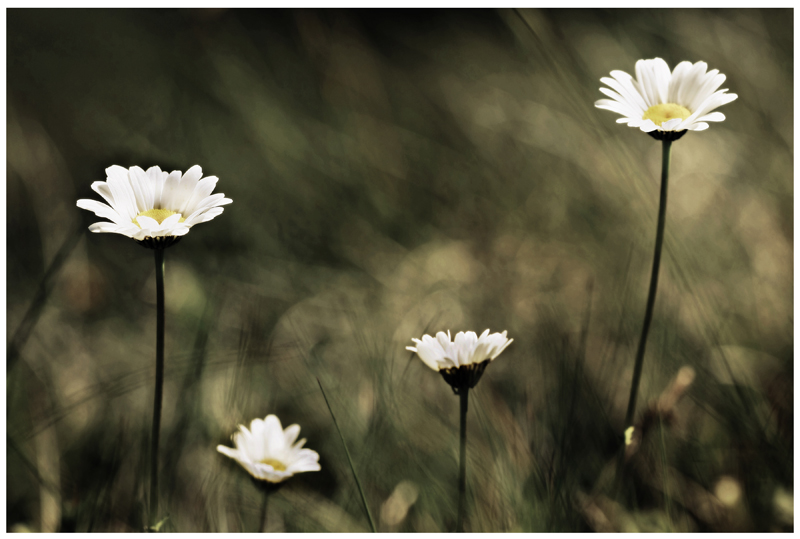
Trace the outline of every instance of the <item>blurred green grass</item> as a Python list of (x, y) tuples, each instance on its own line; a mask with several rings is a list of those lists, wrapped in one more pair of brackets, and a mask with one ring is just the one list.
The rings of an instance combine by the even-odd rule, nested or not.
[[(321, 458), (322, 472), (297, 476), (269, 504), (272, 531), (366, 531), (368, 527), (349, 466), (315, 379), (324, 383), (380, 531), (450, 531), (455, 525), (458, 411), (449, 387), (404, 348), (412, 337), (441, 330), (507, 330), (516, 341), (489, 369), (475, 392), (469, 420), (468, 529), (475, 531), (764, 531), (792, 529), (793, 457), (793, 123), (793, 30), (791, 10), (8, 10), (8, 14), (7, 313), (7, 522), (34, 530), (129, 531), (142, 530), (155, 338), (155, 289), (151, 253), (120, 236), (90, 234), (85, 228), (97, 218), (74, 206), (111, 164), (185, 170), (199, 163), (233, 202), (215, 221), (200, 226), (166, 255), (167, 351), (162, 447), (163, 506), (170, 531), (250, 531), (258, 528), (260, 499), (242, 470), (215, 452), (239, 424), (275, 412), (286, 425), (296, 422)], [(615, 495), (608, 479), (617, 452), (646, 291), (657, 207), (659, 144), (640, 132), (614, 123), (615, 115), (594, 108), (601, 77), (614, 69), (632, 72), (636, 59), (659, 57), (670, 63), (703, 60), (723, 73), (738, 99), (722, 109), (728, 120), (683, 138), (674, 148), (664, 260), (639, 401), (645, 429), (625, 492)], [(654, 414), (681, 366), (692, 366), (697, 376), (671, 414)]]

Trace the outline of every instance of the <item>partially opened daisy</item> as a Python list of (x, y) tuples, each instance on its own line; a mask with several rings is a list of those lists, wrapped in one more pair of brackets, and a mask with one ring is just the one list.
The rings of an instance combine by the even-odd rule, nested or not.
[(452, 342), (450, 332), (437, 332), (436, 339), (426, 334), (420, 339), (411, 339), (416, 343), (415, 347), (410, 346), (405, 349), (416, 353), (424, 363), (432, 369), (439, 372), (451, 386), (456, 394), (464, 387), (471, 388), (476, 385), (490, 361), (494, 360), (514, 339), (507, 339), (507, 332), (489, 334), (488, 328), (479, 337), (472, 331), (458, 333)]
[(727, 93), (727, 89), (717, 90), (727, 78), (716, 69), (707, 72), (707, 64), (701, 61), (693, 64), (687, 61), (680, 62), (671, 73), (666, 62), (660, 58), (637, 61), (635, 68), (636, 80), (623, 71), (616, 70), (611, 72), (611, 77), (602, 77), (601, 81), (612, 89), (600, 87), (600, 91), (612, 99), (600, 99), (595, 103), (596, 107), (609, 110), (622, 115), (616, 122), (639, 128), (659, 140), (665, 139), (678, 140), (687, 130), (702, 131), (709, 127), (708, 122), (722, 122), (726, 117), (720, 112), (713, 112), (716, 108), (736, 100), (738, 95)]
[(297, 440), (301, 427), (295, 424), (283, 429), (280, 420), (274, 415), (269, 415), (264, 419), (257, 418), (251, 421), (250, 430), (243, 425), (239, 425), (239, 431), (233, 434), (232, 438), (235, 448), (218, 445), (217, 451), (235, 460), (255, 479), (272, 483), (280, 483), (298, 473), (321, 470), (318, 453), (310, 449), (303, 448), (306, 439)]
[(90, 226), (90, 231), (98, 233), (117, 233), (130, 237), (149, 248), (164, 248), (175, 243), (195, 225), (212, 219), (223, 212), (222, 206), (233, 202), (221, 193), (211, 194), (218, 180), (215, 176), (202, 177), (202, 168), (196, 164), (183, 174), (178, 170), (168, 173), (155, 166), (145, 171), (136, 165), (128, 169), (115, 165), (106, 169), (107, 181), (97, 181), (92, 184), (92, 189), (102, 196), (108, 204), (89, 199), (77, 200), (77, 206), (93, 212), (100, 217), (107, 218), (112, 222), (99, 222)]
[(457, 531), (464, 532), (466, 505), (466, 433), (469, 390), (477, 384), (488, 364), (502, 353), (513, 340), (507, 338), (507, 332), (489, 334), (488, 328), (478, 337), (475, 332), (459, 332), (451, 342), (450, 332), (438, 332), (435, 338), (425, 334), (421, 339), (412, 339), (417, 345), (405, 348), (416, 353), (428, 367), (440, 373), (453, 390), (460, 398), (460, 438)]

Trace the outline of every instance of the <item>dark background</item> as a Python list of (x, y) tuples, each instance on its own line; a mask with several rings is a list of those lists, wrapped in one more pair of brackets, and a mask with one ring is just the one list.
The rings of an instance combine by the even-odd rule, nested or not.
[[(7, 523), (12, 530), (139, 531), (144, 526), (155, 346), (155, 290), (152, 254), (123, 236), (87, 232), (97, 217), (75, 206), (111, 164), (185, 170), (198, 163), (233, 203), (166, 252), (167, 352), (162, 442), (162, 507), (171, 531), (254, 531), (262, 501), (243, 470), (215, 450), (242, 423), (276, 412), (285, 425), (299, 422), (308, 447), (320, 452), (322, 471), (293, 477), (270, 504), (270, 531), (363, 531), (368, 528), (353, 477), (316, 379), (324, 383), (376, 521), (382, 531), (450, 531), (454, 526), (457, 467), (458, 405), (447, 384), (404, 348), (422, 334), (443, 330), (508, 331), (514, 342), (489, 368), (471, 400), (469, 423), (468, 529), (475, 531), (657, 531), (792, 530), (793, 517), (793, 14), (791, 10), (11, 10), (7, 10)], [(665, 250), (639, 401), (641, 439), (622, 493), (611, 485), (649, 277), (657, 207), (660, 145), (644, 133), (615, 123), (617, 115), (594, 107), (601, 78), (616, 68), (633, 74), (636, 59), (659, 57), (669, 63), (703, 60), (729, 77), (724, 85), (740, 98), (720, 109), (728, 119), (674, 143)], [(693, 374), (693, 380), (675, 407), (668, 404)]]

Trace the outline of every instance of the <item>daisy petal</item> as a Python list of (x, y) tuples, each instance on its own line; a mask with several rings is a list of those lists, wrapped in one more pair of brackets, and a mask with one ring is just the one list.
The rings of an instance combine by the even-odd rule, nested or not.
[(294, 424), (286, 428), (284, 432), (285, 441), (285, 445), (288, 447), (292, 446), (298, 438), (300, 430), (300, 425)]
[(159, 223), (156, 220), (146, 216), (137, 216), (136, 220), (141, 228), (142, 229), (154, 230), (158, 230), (160, 227)]
[(125, 222), (114, 209), (107, 205), (95, 200), (87, 199), (81, 199), (77, 201), (77, 205), (79, 208), (94, 212), (99, 217), (103, 217), (109, 219), (117, 224), (124, 224)]
[(113, 223), (105, 222), (99, 222), (93, 224), (89, 226), (89, 230), (94, 233), (114, 233), (118, 232), (119, 225)]
[(713, 112), (697, 119), (697, 121), (702, 122), (707, 122), (711, 121), (715, 122), (724, 121), (726, 116), (720, 112)]
[(112, 166), (106, 169), (107, 178), (123, 179), (124, 180), (128, 178), (128, 170), (120, 166), (116, 165), (112, 165)]

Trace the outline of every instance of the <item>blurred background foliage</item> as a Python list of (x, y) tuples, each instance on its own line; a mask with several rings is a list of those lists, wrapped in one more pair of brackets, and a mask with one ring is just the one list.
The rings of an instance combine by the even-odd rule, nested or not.
[[(403, 348), (415, 337), (441, 330), (507, 330), (515, 342), (489, 369), (474, 392), (469, 415), (468, 529), (475, 531), (691, 531), (792, 530), (793, 523), (793, 26), (791, 10), (104, 10), (10, 9), (7, 13), (7, 519), (9, 530), (135, 531), (143, 529), (155, 350), (155, 285), (152, 253), (124, 237), (88, 233), (95, 216), (74, 206), (111, 164), (185, 170), (198, 163), (234, 203), (166, 252), (167, 353), (162, 445), (162, 510), (171, 531), (251, 531), (257, 529), (261, 500), (244, 471), (215, 451), (241, 423), (276, 412), (285, 425), (299, 422), (308, 447), (320, 452), (322, 471), (295, 476), (270, 503), (269, 531), (367, 531), (354, 479), (315, 378), (324, 384), (380, 531), (451, 531), (456, 517), (458, 402), (441, 378)], [(722, 72), (739, 99), (721, 109), (729, 119), (675, 143), (661, 280), (641, 385), (638, 425), (622, 489), (614, 488), (613, 475), (650, 271), (658, 196), (660, 144), (639, 131), (615, 123), (616, 115), (595, 108), (601, 77), (616, 69), (633, 73), (635, 60), (659, 56), (671, 64), (702, 60)]]

